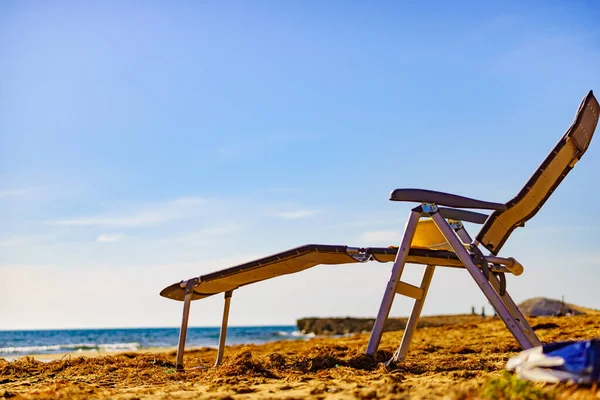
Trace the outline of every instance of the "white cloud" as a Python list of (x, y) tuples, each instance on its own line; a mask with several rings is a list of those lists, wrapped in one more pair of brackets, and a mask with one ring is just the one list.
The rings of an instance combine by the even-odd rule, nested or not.
[(361, 240), (367, 243), (390, 244), (391, 241), (393, 244), (397, 244), (401, 238), (401, 234), (397, 231), (383, 230), (378, 231), (372, 231), (366, 232), (361, 235)]
[(121, 233), (117, 233), (115, 234), (103, 234), (99, 235), (96, 239), (96, 242), (101, 243), (112, 243), (121, 241), (125, 236), (125, 235)]
[(309, 217), (314, 215), (320, 212), (320, 210), (315, 210), (308, 209), (304, 210), (282, 211), (275, 211), (273, 214), (277, 217), (284, 219), (300, 219)]
[(28, 243), (28, 239), (22, 236), (10, 236), (8, 237), (0, 238), (0, 247), (9, 247), (20, 246)]
[(167, 240), (179, 243), (184, 243), (193, 246), (207, 246), (211, 244), (211, 238), (232, 233), (240, 230), (240, 225), (230, 223), (228, 224), (217, 225), (205, 228), (195, 232), (193, 232)]
[(85, 217), (73, 219), (56, 221), (56, 223), (60, 225), (81, 226), (91, 226), (95, 225), (114, 226), (121, 226), (130, 227), (148, 225), (152, 225), (164, 222), (170, 219), (160, 213), (150, 212), (142, 212), (129, 216), (107, 217), (102, 217), (98, 216), (94, 217)]
[(239, 226), (232, 224), (228, 224), (226, 225), (222, 225), (214, 226), (207, 228), (201, 230), (200, 232), (205, 235), (209, 236), (216, 235), (221, 235), (230, 233), (239, 230), (240, 228)]
[(371, 227), (376, 227), (393, 226), (400, 227), (405, 224), (406, 219), (401, 217), (386, 215), (381, 216), (380, 213), (360, 213), (360, 218), (356, 219), (352, 219), (350, 218), (331, 225), (332, 227), (349, 228), (360, 228), (367, 229)]
[(55, 221), (57, 225), (80, 226), (100, 226), (123, 227), (135, 227), (157, 225), (167, 222), (200, 215), (206, 211), (206, 200), (195, 197), (186, 197), (167, 201), (167, 202), (144, 207), (140, 210), (112, 214), (96, 215)]

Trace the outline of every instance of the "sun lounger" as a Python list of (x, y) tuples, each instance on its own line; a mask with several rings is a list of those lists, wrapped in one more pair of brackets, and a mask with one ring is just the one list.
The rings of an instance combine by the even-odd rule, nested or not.
[[(413, 298), (415, 302), (400, 345), (390, 362), (398, 362), (405, 358), (425, 300), (436, 266), (445, 267), (465, 268), (475, 281), (522, 348), (528, 349), (542, 344), (507, 292), (505, 274), (521, 275), (524, 267), (513, 258), (498, 257), (498, 253), (512, 232), (534, 216), (587, 149), (597, 124), (600, 107), (591, 90), (584, 98), (570, 127), (516, 197), (506, 203), (487, 202), (446, 193), (417, 189), (397, 189), (391, 193), (390, 200), (419, 203), (411, 210), (400, 246), (363, 248), (334, 245), (307, 245), (233, 267), (176, 283), (161, 291), (161, 296), (184, 302), (183, 313), (177, 356), (177, 369), (183, 369), (183, 358), (190, 302), (224, 292), (225, 302), (216, 366), (222, 361), (232, 292), (238, 288), (282, 275), (299, 272), (321, 264), (335, 265), (370, 261), (393, 262), (392, 270), (371, 335), (366, 352), (372, 355), (377, 350), (395, 294), (400, 294)], [(419, 287), (400, 281), (405, 263), (426, 265), (421, 283)], [(484, 225), (473, 241), (464, 227), (463, 222)], [(492, 210), (490, 215), (464, 209)], [(480, 247), (490, 252), (485, 255)]]

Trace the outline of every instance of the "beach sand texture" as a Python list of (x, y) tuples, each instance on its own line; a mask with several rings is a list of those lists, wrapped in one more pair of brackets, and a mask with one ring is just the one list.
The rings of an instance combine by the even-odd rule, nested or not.
[[(364, 334), (341, 338), (316, 338), (308, 340), (272, 342), (262, 345), (232, 346), (227, 348), (223, 366), (212, 368), (217, 351), (208, 348), (192, 350), (186, 353), (186, 372), (176, 372), (174, 351), (158, 353), (145, 351), (106, 356), (86, 357), (68, 355), (54, 361), (44, 362), (28, 357), (9, 362), (0, 360), (0, 397), (15, 399), (61, 398), (70, 399), (105, 398), (126, 399), (304, 399), (406, 399), (437, 398), (460, 399), (490, 398), (494, 392), (502, 399), (502, 393), (517, 390), (528, 398), (600, 399), (595, 387), (579, 387), (573, 384), (545, 385), (528, 383), (523, 388), (507, 387), (512, 380), (502, 372), (508, 358), (516, 354), (520, 349), (500, 320), (491, 317), (472, 322), (418, 329), (407, 361), (387, 368), (381, 362), (388, 358), (399, 343), (402, 331), (384, 333), (380, 350), (374, 358), (363, 355), (369, 336)], [(600, 337), (600, 319), (593, 314), (568, 317), (540, 317), (529, 320), (543, 342)]]

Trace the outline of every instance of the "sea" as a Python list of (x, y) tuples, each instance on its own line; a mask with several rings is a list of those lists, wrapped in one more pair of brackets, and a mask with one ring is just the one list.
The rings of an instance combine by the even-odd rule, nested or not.
[[(96, 351), (101, 354), (139, 350), (150, 348), (174, 348), (178, 344), (179, 328), (124, 328), (122, 329), (89, 329), (55, 330), (0, 331), (0, 358), (11, 360), (27, 355), (38, 354), (51, 354), (74, 353), (86, 351)], [(273, 341), (286, 340), (304, 340), (312, 335), (304, 335), (297, 331), (295, 326), (256, 326), (254, 327), (229, 327), (227, 331), (227, 345), (236, 344), (260, 344)], [(197, 347), (217, 347), (221, 328), (215, 327), (189, 327), (186, 340), (186, 348)]]

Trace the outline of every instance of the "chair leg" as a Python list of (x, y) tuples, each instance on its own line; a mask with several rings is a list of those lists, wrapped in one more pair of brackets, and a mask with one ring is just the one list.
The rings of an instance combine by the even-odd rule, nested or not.
[(435, 269), (435, 265), (428, 265), (425, 270), (420, 287), (423, 291), (421, 298), (416, 300), (415, 301), (413, 308), (405, 329), (400, 346), (396, 351), (391, 359), (386, 363), (388, 364), (401, 361), (406, 358), (412, 339), (415, 330), (417, 326), (428, 291)]
[(227, 331), (228, 319), (231, 299), (232, 295), (232, 291), (226, 291), (224, 297), (224, 309), (220, 334), (219, 344), (217, 356), (215, 364), (215, 367), (221, 364), (223, 357)]
[[(506, 290), (503, 295), (500, 295), (500, 282), (495, 276), (491, 275), (490, 278), (490, 282), (496, 292), (506, 306), (516, 322), (520, 324), (523, 331), (528, 337), (530, 342), (534, 347), (543, 345), (539, 339), (529, 324), (525, 316), (521, 312)], [(472, 239), (468, 233), (464, 228), (462, 228), (456, 231), (461, 240), (466, 244), (471, 243)]]
[(445, 238), (487, 298), (504, 322), (507, 327), (524, 350), (536, 346), (537, 343), (531, 341), (529, 336), (515, 319), (502, 299), (480, 269), (473, 261), (470, 254), (464, 247), (462, 242), (446, 220), (436, 211), (431, 214), (432, 218)]
[(404, 235), (399, 248), (393, 265), (390, 279), (387, 284), (381, 304), (374, 325), (367, 348), (366, 354), (372, 355), (377, 351), (383, 332), (384, 325), (389, 313), (397, 290), (397, 286), (400, 281), (406, 258), (410, 249), (411, 245), (416, 229), (418, 221), (421, 215), (421, 208), (417, 207), (411, 211), (405, 230)]
[(183, 362), (188, 323), (188, 319), (189, 315), (191, 299), (192, 299), (193, 289), (197, 284), (197, 279), (193, 279), (186, 282), (184, 302), (183, 309), (182, 321), (180, 329), (177, 353), (176, 360), (176, 371), (184, 371), (184, 364)]
[(500, 283), (497, 277), (490, 274), (490, 282), (515, 320), (521, 327), (522, 330), (528, 338), (532, 348), (543, 345), (529, 324), (525, 316), (523, 315), (506, 290), (505, 290), (503, 295), (500, 295)]

